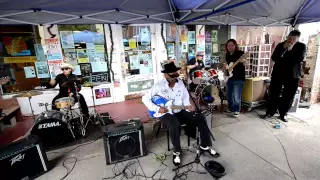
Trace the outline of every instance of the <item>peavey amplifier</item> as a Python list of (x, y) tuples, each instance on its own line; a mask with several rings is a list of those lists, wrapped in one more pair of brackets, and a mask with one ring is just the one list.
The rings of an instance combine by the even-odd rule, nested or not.
[(48, 170), (48, 163), (46, 155), (40, 142), (39, 144), (37, 137), (32, 136), (20, 140), (6, 147), (0, 149), (0, 168), (1, 174), (0, 172), (1, 179), (8, 180), (26, 180), (33, 179), (40, 175), (44, 173)]
[(144, 137), (144, 130), (143, 126), (139, 120), (132, 120), (130, 121), (113, 124), (103, 127), (103, 135), (104, 145), (106, 157), (106, 164), (110, 164), (135, 158), (146, 155)]

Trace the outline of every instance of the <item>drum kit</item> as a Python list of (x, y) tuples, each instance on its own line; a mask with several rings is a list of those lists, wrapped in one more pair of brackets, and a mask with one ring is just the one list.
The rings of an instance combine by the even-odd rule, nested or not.
[(224, 81), (224, 75), (222, 70), (210, 68), (211, 69), (205, 70), (197, 70), (192, 73), (192, 82), (198, 86), (195, 89), (195, 95), (198, 101), (198, 105), (203, 104), (209, 107), (216, 107), (218, 103), (221, 103), (222, 98), (223, 100), (225, 86)]
[(39, 137), (46, 148), (50, 148), (58, 146), (76, 139), (77, 138), (86, 136), (87, 128), (89, 121), (96, 125), (98, 124), (103, 125), (105, 124), (100, 114), (96, 108), (96, 104), (94, 98), (94, 87), (100, 85), (96, 83), (89, 83), (82, 85), (85, 87), (90, 87), (91, 89), (94, 107), (91, 113), (89, 118), (83, 115), (81, 110), (81, 106), (79, 103), (80, 114), (76, 109), (72, 109), (76, 102), (80, 103), (79, 98), (78, 92), (76, 92), (76, 98), (78, 98), (78, 102), (72, 97), (63, 97), (58, 99), (54, 102), (56, 107), (60, 111), (54, 110), (48, 110), (48, 106), (52, 104), (44, 103), (38, 103), (39, 107), (45, 106), (45, 111), (40, 114), (36, 119), (32, 108), (31, 101), (31, 97), (43, 94), (40, 90), (49, 90), (42, 87), (38, 87), (34, 90), (27, 92), (22, 93), (13, 97), (28, 97), (32, 113), (34, 120), (34, 125), (31, 129), (30, 133)]

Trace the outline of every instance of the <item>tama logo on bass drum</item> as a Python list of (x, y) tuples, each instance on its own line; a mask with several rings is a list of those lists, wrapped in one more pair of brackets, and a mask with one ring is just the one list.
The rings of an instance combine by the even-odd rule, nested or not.
[(54, 127), (61, 126), (61, 125), (59, 121), (55, 122), (47, 123), (40, 124), (38, 125), (38, 129), (41, 129)]

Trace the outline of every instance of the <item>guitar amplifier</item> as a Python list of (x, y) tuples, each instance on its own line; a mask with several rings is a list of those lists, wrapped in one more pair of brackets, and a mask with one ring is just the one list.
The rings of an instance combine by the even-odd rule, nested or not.
[(142, 123), (138, 120), (133, 120), (125, 122), (108, 125), (103, 128), (103, 136), (104, 146), (106, 157), (106, 164), (112, 164), (118, 162), (127, 160), (139, 157), (146, 155), (145, 147), (144, 134), (144, 129)]
[(39, 143), (37, 138), (33, 136), (28, 137), (20, 140), (6, 147), (0, 149), (0, 166), (1, 174), (0, 172), (1, 179), (20, 180), (26, 180), (33, 179), (44, 173), (48, 170), (48, 163), (47, 158), (45, 152), (41, 143)]

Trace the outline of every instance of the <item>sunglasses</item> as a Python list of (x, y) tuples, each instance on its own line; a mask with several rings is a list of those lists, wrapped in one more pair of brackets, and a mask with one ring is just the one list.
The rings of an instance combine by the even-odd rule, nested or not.
[(61, 68), (62, 72), (64, 70), (69, 70), (71, 68)]

